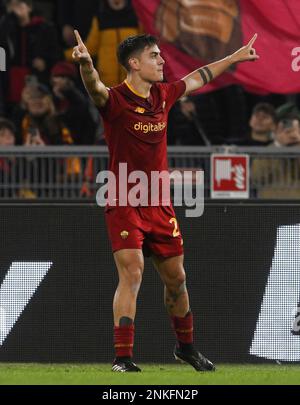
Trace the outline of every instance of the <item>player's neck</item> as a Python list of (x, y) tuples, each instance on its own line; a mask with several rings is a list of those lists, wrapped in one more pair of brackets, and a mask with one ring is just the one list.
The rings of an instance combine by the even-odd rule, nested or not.
[(150, 97), (150, 93), (152, 85), (152, 84), (141, 79), (141, 78), (128, 75), (125, 81), (125, 82), (130, 89), (132, 91), (137, 95), (146, 99)]

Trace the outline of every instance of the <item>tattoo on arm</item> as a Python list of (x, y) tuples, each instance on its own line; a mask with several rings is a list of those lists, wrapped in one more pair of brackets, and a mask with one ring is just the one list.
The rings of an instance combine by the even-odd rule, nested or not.
[(213, 75), (210, 69), (206, 66), (204, 67), (199, 69), (198, 71), (200, 74), (204, 84), (205, 85), (207, 84), (214, 79)]
[(206, 66), (202, 69), (204, 69), (208, 75), (209, 79), (209, 81), (212, 81), (214, 78), (212, 73), (210, 69)]

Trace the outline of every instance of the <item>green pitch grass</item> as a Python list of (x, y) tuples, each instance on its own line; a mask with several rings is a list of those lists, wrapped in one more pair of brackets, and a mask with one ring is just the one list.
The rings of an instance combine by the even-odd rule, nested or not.
[(0, 366), (0, 385), (117, 385), (212, 385), (221, 385), (260, 384), (264, 385), (269, 384), (296, 385), (300, 384), (300, 365), (227, 365), (223, 364), (217, 365), (217, 371), (213, 373), (200, 373), (195, 371), (190, 367), (183, 365), (151, 365), (141, 364), (142, 373), (112, 373), (110, 370), (111, 364), (77, 365), (73, 365), (67, 364), (63, 365), (19, 364), (8, 364), (2, 363)]

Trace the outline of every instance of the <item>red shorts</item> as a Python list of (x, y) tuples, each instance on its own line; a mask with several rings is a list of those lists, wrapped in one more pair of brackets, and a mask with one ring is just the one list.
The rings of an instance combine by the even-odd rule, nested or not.
[(109, 237), (112, 245), (113, 252), (123, 249), (142, 249), (146, 256), (156, 255), (162, 257), (168, 257), (179, 256), (183, 254), (183, 240), (179, 229), (174, 210), (172, 206), (142, 207), (106, 207), (105, 214)]

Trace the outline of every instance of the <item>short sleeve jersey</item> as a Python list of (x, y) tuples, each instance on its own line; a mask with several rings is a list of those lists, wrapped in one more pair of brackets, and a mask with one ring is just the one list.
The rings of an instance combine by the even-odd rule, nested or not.
[(172, 106), (185, 92), (186, 86), (184, 81), (180, 80), (172, 83), (154, 83), (151, 88), (150, 97), (147, 99), (138, 94), (126, 81), (116, 87), (109, 89), (109, 98), (105, 106), (99, 110), (103, 118), (105, 131), (105, 138), (109, 149), (110, 157), (110, 165), (109, 170), (113, 172), (118, 180), (120, 163), (127, 163), (128, 175), (133, 171), (143, 171), (150, 181), (152, 171), (168, 171), (167, 148), (167, 126), (168, 114)]

